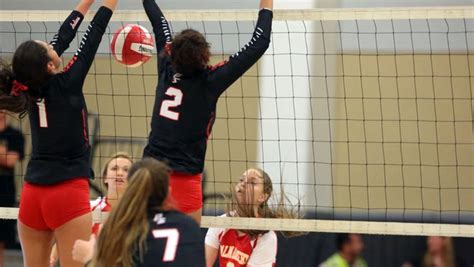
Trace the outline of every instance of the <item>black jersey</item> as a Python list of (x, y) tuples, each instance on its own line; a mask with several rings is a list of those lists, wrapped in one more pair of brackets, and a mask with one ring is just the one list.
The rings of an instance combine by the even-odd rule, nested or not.
[[(5, 146), (6, 150), (9, 151), (18, 153), (20, 160), (24, 158), (24, 138), (22, 133), (17, 129), (10, 126), (7, 126), (4, 130), (0, 131), (0, 145)], [(0, 176), (9, 176), (13, 177), (14, 172), (14, 168), (5, 167), (0, 165)], [(0, 188), (1, 190), (1, 185)]]
[[(32, 136), (32, 155), (28, 164), (25, 181), (36, 184), (52, 184), (78, 177), (92, 177), (92, 171), (90, 165), (90, 147), (88, 137), (87, 110), (82, 88), (85, 79), (112, 14), (111, 10), (102, 6), (97, 12), (84, 35), (77, 51), (71, 60), (62, 72), (51, 77), (41, 91), (41, 96), (34, 105), (31, 105), (28, 111)], [(73, 11), (63, 24), (51, 44), (60, 56), (67, 48), (74, 37), (83, 17), (79, 12)]]
[(149, 217), (150, 231), (146, 241), (146, 246), (147, 250), (142, 260), (139, 259), (138, 253), (134, 256), (137, 267), (191, 267), (205, 267), (204, 241), (200, 229), (196, 222), (188, 216), (176, 211), (167, 211), (163, 212), (154, 213)]
[[(16, 200), (16, 190), (14, 173), (14, 169), (6, 166), (0, 166), (0, 207), (14, 207)], [(8, 152), (14, 152), (18, 153), (20, 159), (23, 159), (24, 155), (24, 138), (21, 132), (13, 127), (7, 126), (4, 130), (0, 131), (0, 145), (5, 147)], [(0, 241), (9, 244), (14, 242), (16, 230), (15, 229), (15, 222), (12, 220), (0, 220)]]
[[(16, 194), (14, 176), (14, 168), (4, 166), (0, 166), (0, 204), (2, 207), (11, 206), (15, 203), (16, 198)], [(0, 131), (0, 145), (4, 146), (8, 152), (14, 152), (18, 153), (20, 160), (24, 158), (24, 137), (20, 131), (8, 125), (3, 131)]]
[(264, 53), (269, 46), (273, 11), (262, 9), (259, 13), (258, 20), (251, 41), (238, 52), (222, 63), (189, 76), (185, 76), (173, 70), (169, 55), (169, 45), (172, 41), (168, 23), (154, 0), (144, 0), (143, 4), (146, 12), (152, 24), (156, 40), (156, 47), (159, 52), (158, 69), (159, 74), (151, 125), (151, 131), (148, 142), (144, 152), (144, 156), (150, 156), (167, 162), (174, 171), (191, 174), (202, 173), (204, 166), (204, 162), (208, 138), (211, 132), (215, 117), (216, 104), (219, 97), (225, 90), (248, 70)]

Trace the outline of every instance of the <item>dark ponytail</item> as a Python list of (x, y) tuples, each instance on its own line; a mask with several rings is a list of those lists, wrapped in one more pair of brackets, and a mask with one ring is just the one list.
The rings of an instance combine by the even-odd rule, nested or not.
[(40, 97), (40, 89), (44, 86), (50, 75), (47, 68), (48, 63), (50, 60), (47, 49), (37, 42), (31, 40), (23, 43), (17, 48), (13, 57), (11, 66), (3, 62), (0, 63), (0, 108), (14, 113), (19, 113), (21, 117), (25, 115), (30, 105)]
[(13, 86), (15, 79), (11, 67), (7, 65), (2, 61), (0, 64), (0, 109), (7, 110), (7, 111), (20, 114), (20, 117), (24, 116), (27, 109), (27, 105), (30, 99), (28, 95), (20, 92), (17, 96), (12, 95)]

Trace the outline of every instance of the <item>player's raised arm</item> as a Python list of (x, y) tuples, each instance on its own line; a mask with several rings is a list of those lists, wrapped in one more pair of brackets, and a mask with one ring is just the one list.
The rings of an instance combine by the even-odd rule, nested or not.
[(102, 6), (107, 8), (111, 10), (113, 12), (115, 9), (118, 2), (118, 0), (103, 0), (102, 2)]
[(75, 8), (65, 20), (62, 24), (57, 34), (55, 34), (53, 38), (50, 42), (50, 44), (59, 56), (69, 47), (70, 43), (74, 38), (81, 23), (84, 17), (88, 11), (90, 7), (94, 2), (94, 0), (81, 0)]
[(74, 10), (78, 11), (80, 13), (84, 16), (85, 16), (94, 2), (96, 0), (81, 0), (75, 8)]
[(241, 50), (230, 57), (228, 61), (216, 68), (209, 76), (209, 80), (211, 85), (211, 89), (216, 96), (218, 96), (257, 62), (259, 58), (263, 55), (269, 46), (270, 42), (271, 30), (273, 14), (272, 10), (273, 4), (273, 0), (261, 0), (260, 5), (261, 9), (260, 9), (256, 26), (251, 39)]
[(273, 8), (273, 0), (261, 0), (260, 3), (260, 9), (267, 9), (272, 10)]
[(170, 30), (169, 25), (161, 10), (156, 3), (155, 0), (143, 0), (143, 6), (148, 17), (152, 25), (156, 40), (156, 48), (159, 53), (163, 49), (167, 43), (171, 43), (172, 39)]
[[(117, 4), (117, 0), (104, 0), (101, 6), (96, 13), (81, 41), (80, 45), (76, 53), (66, 67), (64, 71), (78, 82), (83, 82), (89, 70), (99, 46), (113, 12)], [(82, 89), (82, 86), (78, 87)]]

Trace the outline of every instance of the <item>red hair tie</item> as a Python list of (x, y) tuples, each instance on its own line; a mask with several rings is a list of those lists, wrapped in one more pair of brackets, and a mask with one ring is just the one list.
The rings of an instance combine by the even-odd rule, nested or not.
[(27, 91), (28, 89), (28, 87), (20, 82), (19, 82), (16, 80), (14, 80), (12, 84), (12, 86), (11, 95), (15, 96), (19, 96), (21, 91)]

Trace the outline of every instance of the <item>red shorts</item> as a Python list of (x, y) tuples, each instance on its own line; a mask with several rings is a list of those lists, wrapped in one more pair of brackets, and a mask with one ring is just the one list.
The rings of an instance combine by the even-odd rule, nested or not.
[(71, 220), (77, 217), (81, 216), (90, 212), (89, 193), (89, 186), (87, 178), (77, 178), (51, 185), (38, 185), (25, 183), (22, 190), (18, 219), (24, 224), (34, 229), (42, 231), (50, 230), (54, 230)]
[(192, 175), (174, 172), (170, 176), (170, 181), (171, 195), (179, 211), (186, 213), (190, 213), (202, 208), (203, 205), (202, 200), (202, 174), (198, 174)]

